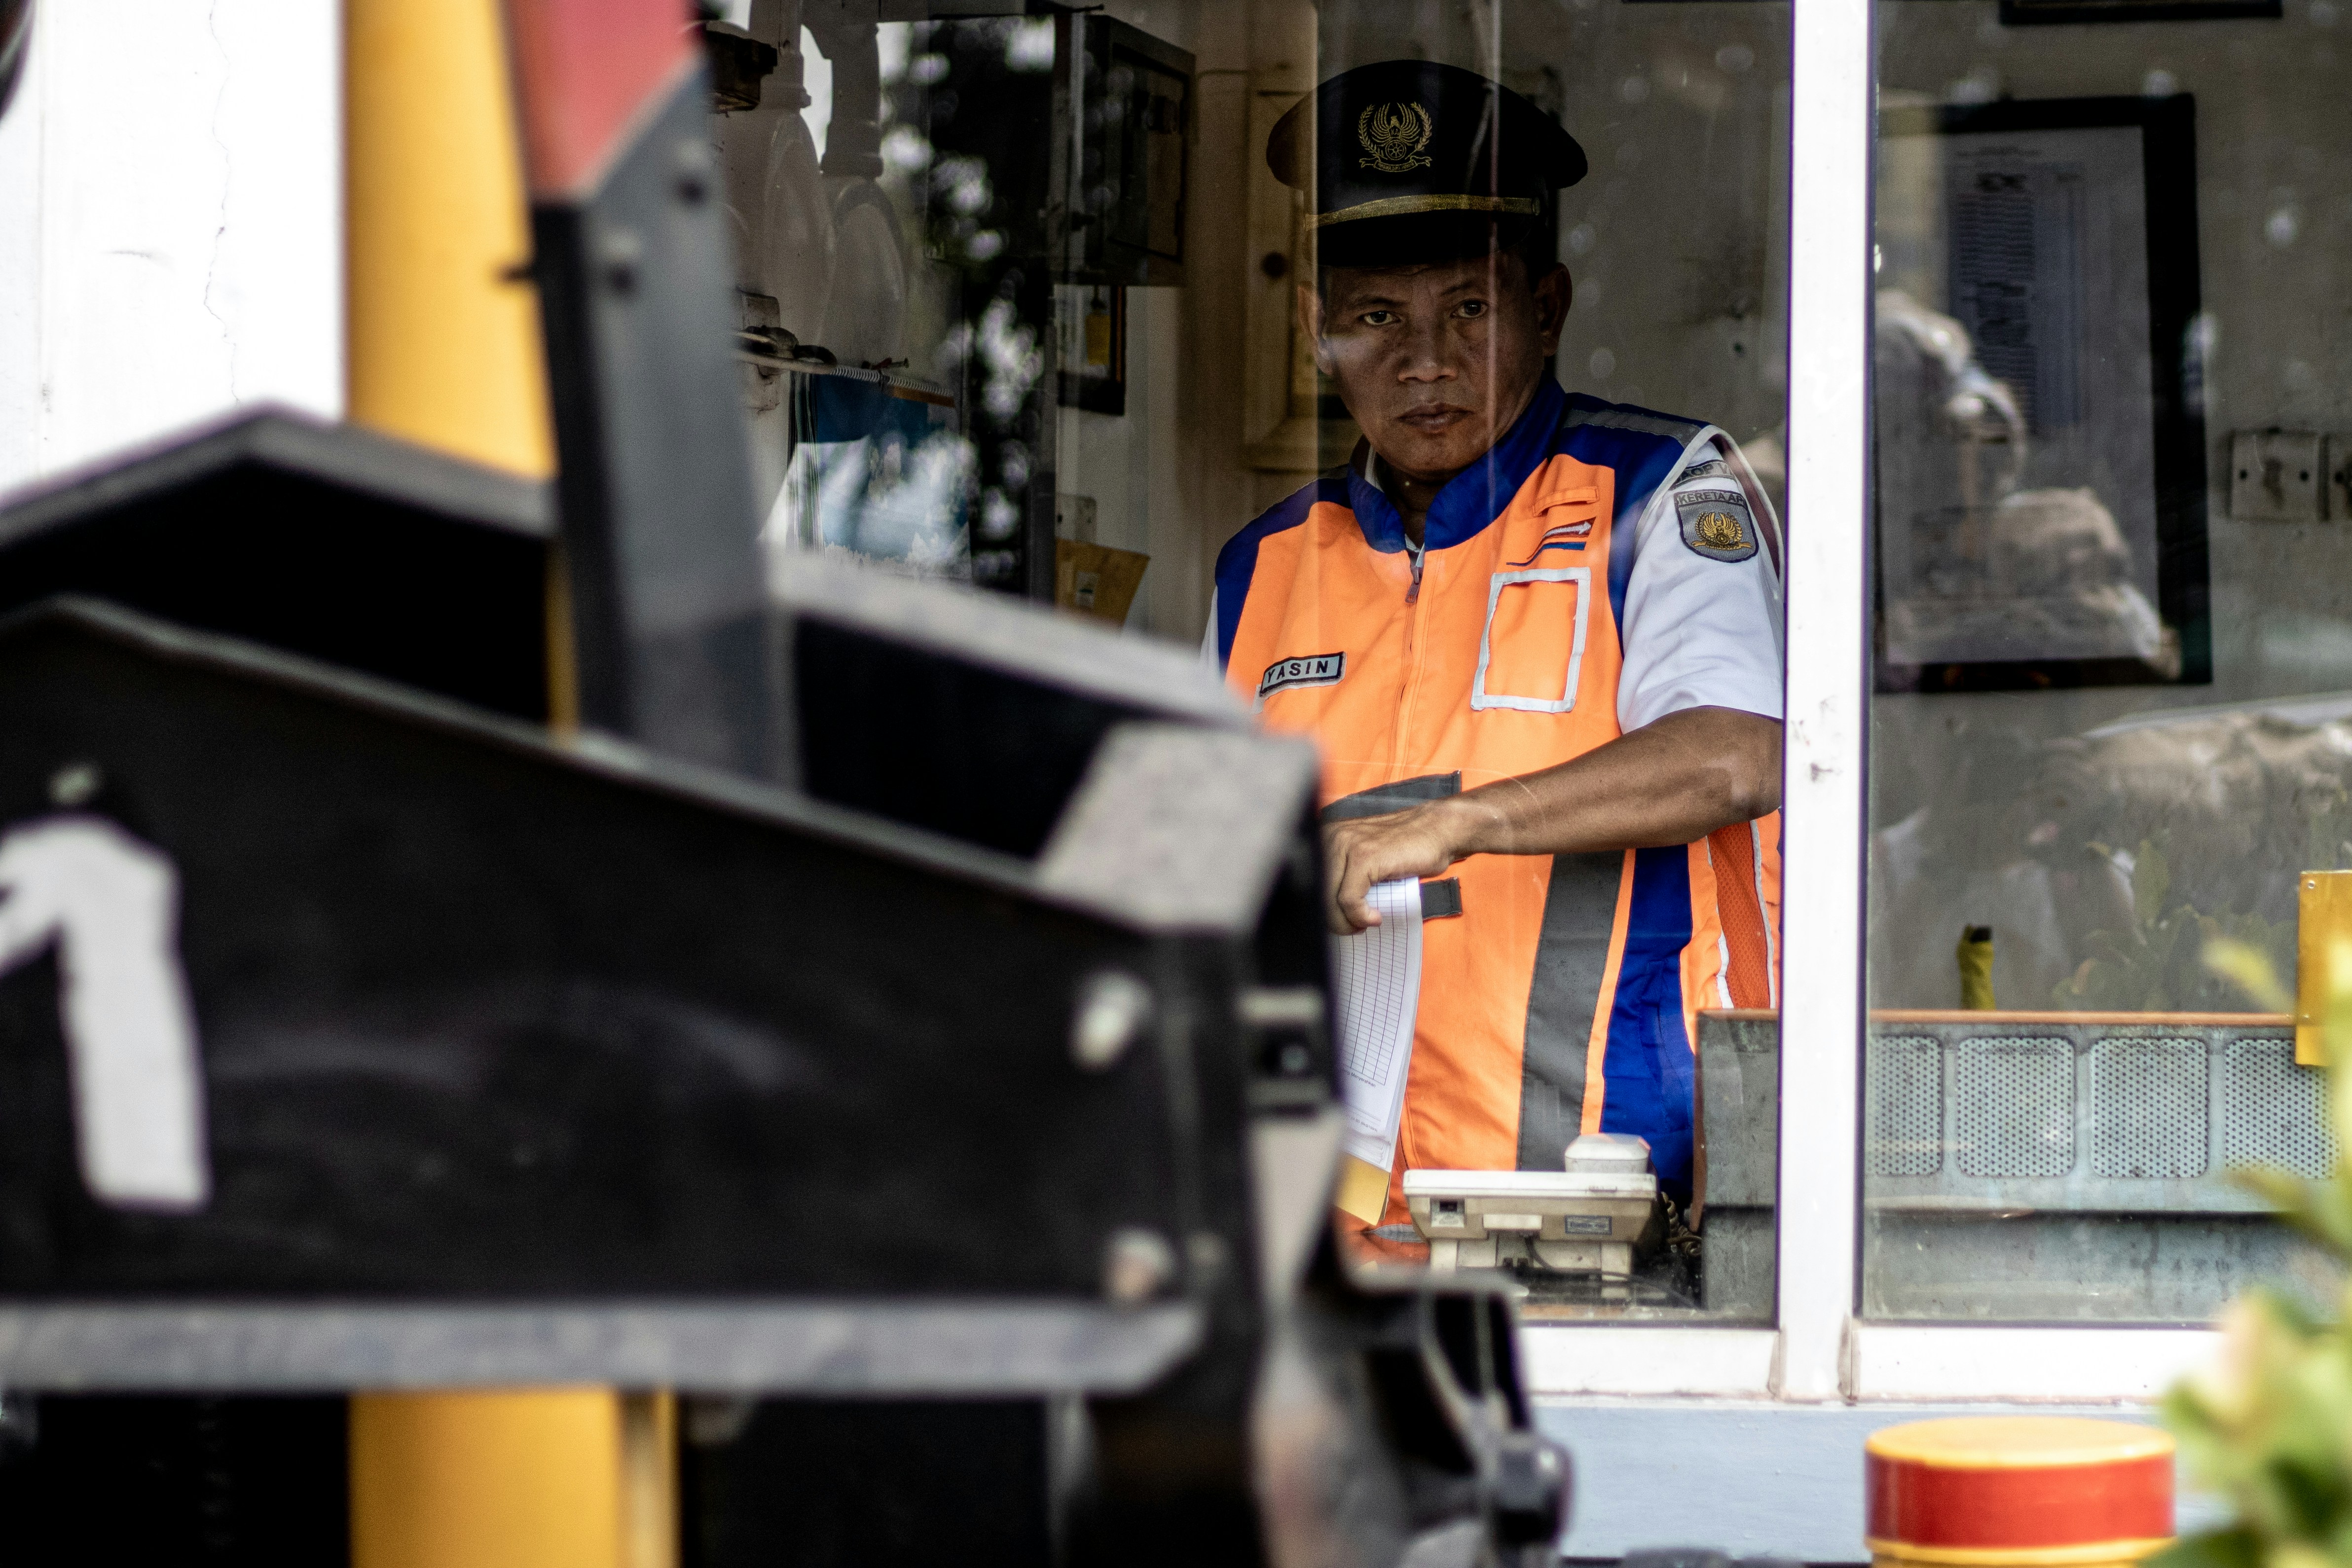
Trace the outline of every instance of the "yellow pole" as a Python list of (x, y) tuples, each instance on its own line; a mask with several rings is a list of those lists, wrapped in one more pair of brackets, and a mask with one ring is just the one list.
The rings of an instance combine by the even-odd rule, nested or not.
[[(351, 420), (452, 455), (537, 478), (552, 474), (553, 450), (535, 295), (518, 272), (530, 250), (498, 0), (346, 0), (347, 400)], [(574, 1389), (355, 1395), (351, 1412), (351, 1515), (353, 1568), (675, 1568), (674, 1420), (667, 1397)], [(576, 711), (560, 561), (551, 566), (548, 622), (551, 720), (565, 727)]]
[(537, 478), (553, 474), (554, 458), (535, 292), (520, 273), (531, 250), (497, 0), (346, 0), (346, 141), (349, 408), (351, 420), (444, 452)]
[(667, 1401), (593, 1389), (364, 1395), (354, 1398), (351, 1427), (352, 1568), (667, 1568), (676, 1563), (675, 1507), (667, 1482), (667, 1454), (660, 1452)]

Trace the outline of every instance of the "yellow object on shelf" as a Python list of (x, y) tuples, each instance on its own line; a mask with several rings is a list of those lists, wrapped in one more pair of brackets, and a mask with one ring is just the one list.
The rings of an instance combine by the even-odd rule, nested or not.
[(2337, 1005), (2352, 1004), (2352, 871), (2304, 872), (2298, 880), (2294, 1059), (2299, 1065), (2326, 1066), (2325, 1038), (2330, 1012)]
[(1960, 980), (1960, 1006), (1963, 1010), (1996, 1010), (1997, 1007), (1992, 978), (1993, 951), (1992, 928), (1982, 925), (1965, 926), (1956, 952)]

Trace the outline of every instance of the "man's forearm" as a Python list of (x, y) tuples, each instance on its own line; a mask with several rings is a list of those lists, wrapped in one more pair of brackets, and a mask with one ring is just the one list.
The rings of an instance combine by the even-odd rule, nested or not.
[(1439, 875), (1454, 862), (1478, 853), (1540, 854), (1603, 852), (1692, 842), (1720, 828), (1769, 813), (1779, 804), (1781, 726), (1774, 720), (1728, 708), (1700, 708), (1677, 712), (1560, 766), (1387, 815), (1340, 821), (1326, 828), (1328, 909), (1332, 929), (1344, 934), (1378, 922), (1365, 900), (1370, 886), (1394, 877)]
[(1456, 854), (1585, 852), (1691, 842), (1723, 826), (1769, 814), (1779, 802), (1781, 726), (1775, 721), (1736, 710), (1710, 707), (1679, 711), (1560, 766), (1476, 788), (1442, 804), (1455, 822), (1452, 831)]

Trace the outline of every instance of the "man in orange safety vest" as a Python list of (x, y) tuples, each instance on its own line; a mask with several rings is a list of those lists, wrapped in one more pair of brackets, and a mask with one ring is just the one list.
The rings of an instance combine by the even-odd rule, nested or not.
[(1688, 1201), (1694, 1171), (1694, 1016), (1700, 1007), (1777, 1005), (1781, 653), (1778, 520), (1735, 443), (1715, 425), (1564, 392), (1550, 371), (1572, 286), (1552, 256), (1556, 193), (1584, 173), (1583, 152), (1555, 120), (1478, 74), (1423, 61), (1391, 61), (1337, 75), (1275, 127), (1266, 155), (1277, 176), (1307, 193), (1318, 252), (1313, 283), (1298, 289), (1301, 327), (1364, 436), (1352, 458), (1250, 523), (1220, 553), (1207, 650), (1268, 727), (1312, 733), (1322, 747), (1329, 924), (1343, 935), (1375, 924), (1369, 890), (1393, 878), (1424, 878), (1422, 985), (1404, 1111), (1386, 1189), (1341, 1193), (1375, 1251), (1412, 1250), (1401, 1178), (1407, 1168), (1559, 1170), (1565, 1144), (1584, 1130), (1643, 1135), (1665, 1190)]

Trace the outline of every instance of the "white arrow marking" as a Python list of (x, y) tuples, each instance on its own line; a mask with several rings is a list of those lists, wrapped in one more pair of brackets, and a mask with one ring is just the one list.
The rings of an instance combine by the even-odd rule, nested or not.
[(175, 868), (164, 854), (105, 820), (85, 815), (59, 815), (14, 829), (0, 842), (0, 974), (56, 947), (60, 980), (60, 1019), (68, 1051), (81, 1171), (90, 1193), (101, 1202), (126, 1208), (187, 1210), (202, 1207), (209, 1195), (202, 1076), (195, 1026), (177, 945), (178, 886)]

